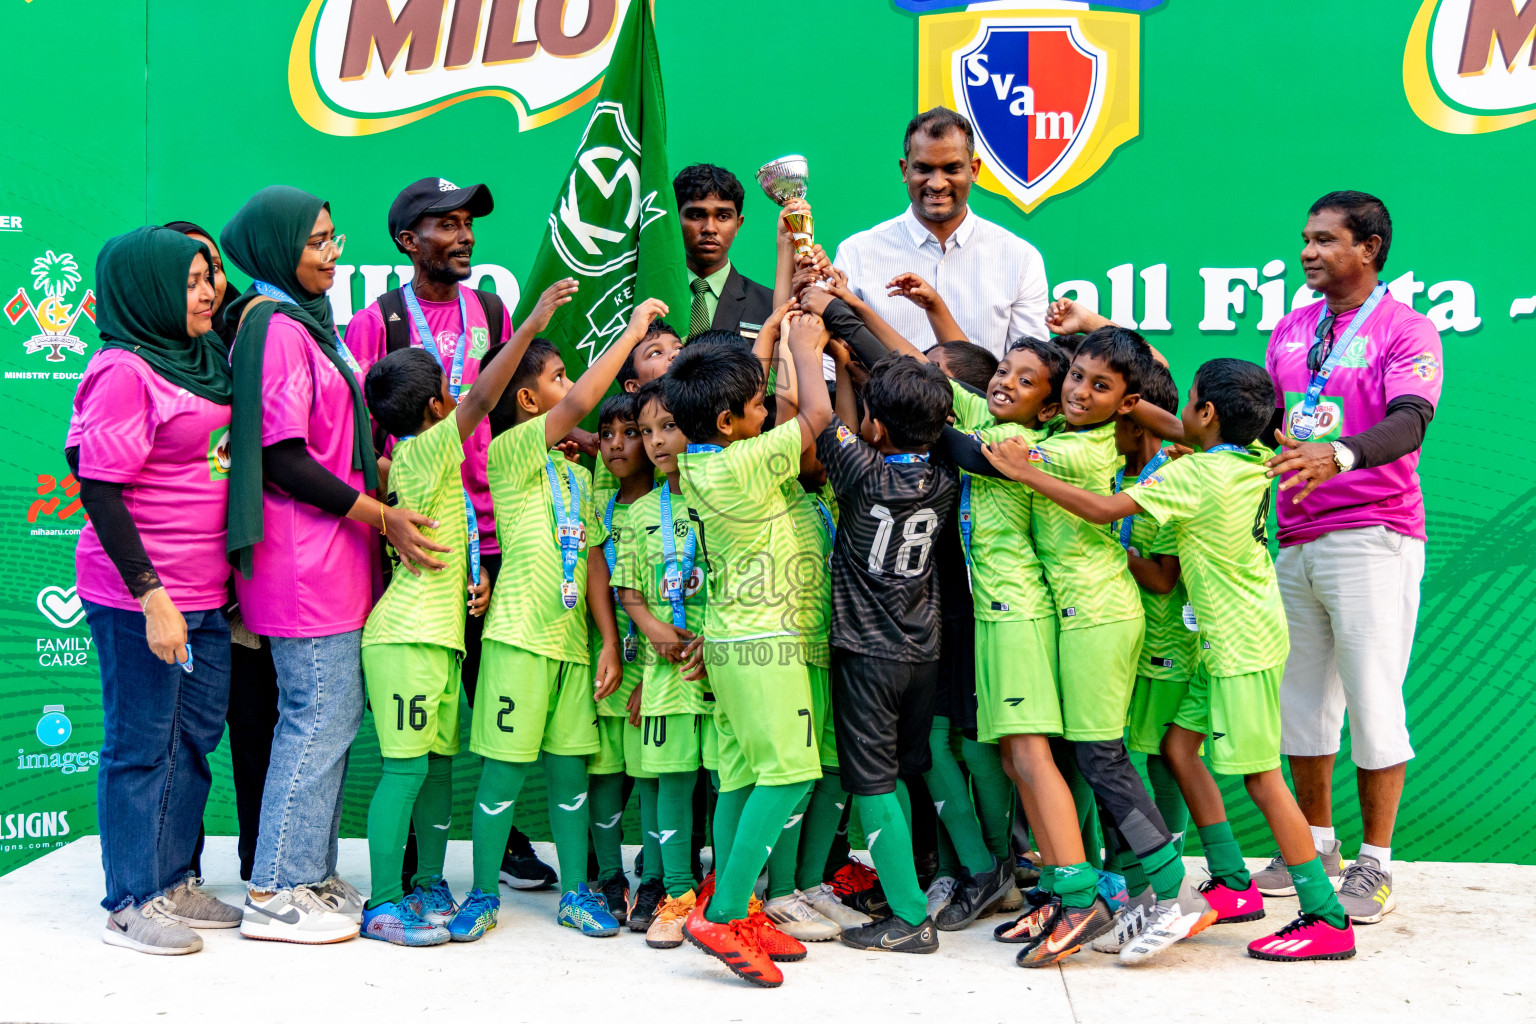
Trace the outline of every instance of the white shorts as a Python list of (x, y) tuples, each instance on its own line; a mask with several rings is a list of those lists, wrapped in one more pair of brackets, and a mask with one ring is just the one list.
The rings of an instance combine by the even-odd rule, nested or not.
[(1425, 560), (1425, 543), (1379, 526), (1331, 532), (1310, 542), (1281, 548), (1275, 563), (1290, 635), (1290, 651), (1280, 689), (1282, 727), (1281, 748), (1284, 755), (1323, 756), (1338, 753), (1347, 707), (1354, 763), (1360, 768), (1381, 770), (1412, 759), (1403, 691), (1414, 636)]

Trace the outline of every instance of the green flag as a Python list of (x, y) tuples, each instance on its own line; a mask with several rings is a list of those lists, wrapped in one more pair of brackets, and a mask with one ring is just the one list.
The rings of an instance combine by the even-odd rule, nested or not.
[(686, 311), (688, 294), (683, 247), (675, 213), (665, 149), (666, 129), (663, 88), (649, 0), (631, 0), (597, 101), (548, 220), (548, 230), (522, 290), (514, 320), (525, 320), (544, 288), (565, 277), (575, 277), (580, 287), (572, 302), (560, 310), (542, 335), (555, 343), (569, 366), (587, 366), (620, 335), (636, 302), (653, 296), (663, 299), (674, 315)]

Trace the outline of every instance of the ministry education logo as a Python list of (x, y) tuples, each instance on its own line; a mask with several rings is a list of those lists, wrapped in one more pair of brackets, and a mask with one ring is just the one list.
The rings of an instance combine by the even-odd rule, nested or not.
[(1405, 95), (1416, 116), (1435, 129), (1452, 134), (1477, 134), (1498, 131), (1536, 121), (1536, 0), (1424, 0), (1410, 28), (1403, 58)]
[(297, 112), (315, 129), (336, 136), (357, 136), (386, 131), (420, 120), (457, 103), (481, 97), (499, 97), (514, 105), (520, 131), (542, 126), (579, 109), (597, 95), (630, 0), (589, 0), (581, 5), (552, 0), (311, 0), (295, 33), (288, 64), (289, 91)]
[(14, 327), (25, 317), (30, 316), (37, 332), (23, 344), (28, 355), (47, 350), (46, 361), (63, 362), (66, 351), (84, 356), (87, 343), (73, 334), (73, 330), (82, 315), (95, 324), (95, 295), (89, 287), (76, 304), (67, 300), (79, 287), (82, 280), (77, 262), (71, 253), (56, 253), (50, 249), (32, 261), (32, 295), (25, 286), (20, 287), (4, 309), (7, 318)]
[(1119, 147), (1139, 134), (1140, 14), (1160, 6), (1165, 0), (1122, 0), (1090, 6), (1085, 3), (1044, 3), (1009, 11), (979, 4), (980, 9), (933, 13), (943, 7), (957, 7), (928, 0), (897, 0), (898, 5), (922, 15), (919, 20), (918, 109), (947, 105), (971, 120), (982, 165), (977, 181), (983, 188), (1008, 197), (1027, 214), (1051, 197), (1086, 183)]

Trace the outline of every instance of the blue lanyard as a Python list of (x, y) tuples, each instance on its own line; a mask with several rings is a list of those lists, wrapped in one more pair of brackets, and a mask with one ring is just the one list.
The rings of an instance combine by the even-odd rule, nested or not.
[[(257, 280), (251, 285), (258, 293), (274, 300), (296, 306), (301, 305), (284, 291), (276, 286), (264, 281)], [(342, 341), (338, 333), (336, 344), (342, 359), (355, 374), (362, 376), (361, 368), (350, 351)]]
[[(440, 363), (441, 357), (410, 282), (401, 287), (403, 299), (415, 323), (419, 339), (424, 350)], [(467, 311), (462, 288), (460, 289), (459, 300), (462, 330), (456, 345), (449, 380), (450, 395), (457, 401), (461, 391), (467, 334)], [(478, 583), (480, 572), (480, 544), (476, 517), (470, 497), (465, 490), (464, 497), (470, 550), (471, 582)]]
[[(1311, 437), (1317, 426), (1315, 413), (1324, 388), (1340, 361), (1348, 351), (1355, 336), (1363, 326), (1387, 291), (1386, 283), (1378, 283), (1366, 301), (1359, 309), (1343, 336), (1336, 341), (1328, 357), (1313, 376), (1303, 396), (1300, 410), (1288, 426), (1290, 435), (1298, 441), (1304, 441)], [(1319, 313), (1319, 325), (1327, 315), (1326, 304)]]
[(1246, 449), (1235, 444), (1227, 443), (1222, 443), (1205, 450), (1205, 454), (1209, 454), (1229, 451), (1241, 454), (1246, 453)]
[(884, 462), (887, 464), (899, 464), (926, 463), (930, 460), (928, 454), (902, 453), (884, 455)]
[[(605, 560), (611, 577), (616, 565), (616, 550), (612, 534), (612, 524), (617, 496), (617, 492), (610, 497), (604, 515), (604, 525), (607, 536), (603, 546)], [(623, 657), (626, 662), (634, 662), (637, 652), (636, 626), (631, 619), (628, 633), (623, 640)], [(612, 587), (612, 595), (616, 616), (620, 605), (617, 587)]]
[[(467, 337), (467, 309), (462, 287), (458, 296), (461, 319), (461, 332), (455, 347), (449, 378), (450, 393), (457, 402), (462, 386)], [(429, 327), (410, 283), (402, 285), (402, 297), (413, 319), (422, 347), (441, 363), (441, 357)]]
[(674, 532), (670, 486), (663, 485), (660, 496), (662, 541), (664, 562), (663, 595), (671, 605), (673, 626), (679, 629), (687, 629), (684, 601), (687, 582), (692, 576), (696, 554), (696, 534), (690, 528), (684, 547), (682, 558), (678, 557)]
[(837, 530), (835, 523), (828, 507), (820, 496), (811, 494), (817, 513), (828, 536), (831, 544), (835, 546)]
[(546, 468), (551, 491), (557, 538), (561, 553), (563, 578), (560, 587), (562, 600), (567, 610), (576, 608), (579, 591), (575, 578), (575, 571), (584, 538), (584, 530), (580, 521), (580, 493), (573, 470), (567, 465), (570, 500), (569, 517), (560, 494), (558, 476), (552, 461), (546, 456)]
[[(1147, 463), (1138, 474), (1136, 483), (1140, 484), (1144, 482), (1163, 465), (1169, 461), (1169, 457), (1164, 449), (1160, 449)], [(1119, 530), (1120, 540), (1123, 548), (1130, 548), (1131, 537), (1135, 516), (1128, 516), (1120, 520)], [(1123, 467), (1116, 472), (1114, 490), (1117, 494), (1122, 490), (1124, 471)]]
[(959, 521), (968, 573), (971, 563), (972, 509), (971, 504), (971, 474), (963, 472), (960, 476)]
[(701, 454), (718, 453), (723, 451), (723, 447), (718, 445), (710, 444), (695, 444), (689, 443), (685, 451), (689, 454)]

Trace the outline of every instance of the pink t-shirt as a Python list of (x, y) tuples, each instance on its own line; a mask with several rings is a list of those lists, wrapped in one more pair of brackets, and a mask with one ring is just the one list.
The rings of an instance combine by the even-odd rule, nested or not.
[[(377, 526), (331, 515), (295, 498), (268, 482), (263, 489), (264, 539), (255, 546), (251, 580), (235, 572), (235, 587), (245, 625), (259, 635), (282, 637), (320, 637), (362, 629), (370, 610), (378, 548)], [(344, 378), (303, 326), (280, 312), (272, 316), (266, 338), (262, 380), (263, 446), (294, 438), (304, 438), (308, 453), (325, 469), (361, 492), (365, 485), (362, 470), (353, 468), (354, 421), (351, 394)]]
[[(483, 420), (464, 444), (465, 458), (461, 468), (463, 482), (476, 512), (483, 555), (500, 553), (495, 531), (493, 508), (487, 476), (487, 458), (491, 438), (489, 420)], [(468, 348), (464, 362), (461, 398), (477, 378), (481, 358), (490, 344), (511, 336), (509, 314), (503, 309), (501, 330), (497, 332), (488, 331), (485, 314), (476, 295), (469, 289), (464, 289), (466, 311), (469, 319)], [(387, 353), (385, 328), (379, 307), (376, 301), (355, 316), (346, 327), (345, 342), (365, 372)], [(432, 332), (444, 372), (450, 374), (462, 326), (458, 302), (431, 302), (417, 299)], [(412, 346), (422, 348), (414, 323), (406, 313), (406, 328)]]
[[(1326, 442), (1363, 432), (1381, 422), (1392, 399), (1413, 395), (1437, 405), (1442, 385), (1443, 362), (1440, 336), (1429, 319), (1387, 295), (1383, 298), (1332, 372), (1316, 411), (1318, 426), (1310, 440)], [(1279, 545), (1302, 544), (1334, 531), (1382, 525), (1395, 532), (1422, 540), (1426, 538), (1423, 496), (1417, 471), (1419, 454), (1416, 450), (1384, 466), (1356, 469), (1328, 480), (1298, 505), (1283, 494), (1277, 505)], [(1277, 405), (1286, 411), (1287, 424), (1296, 413), (1311, 379), (1307, 359), (1325, 303), (1322, 299), (1286, 315), (1273, 330), (1266, 355), (1266, 368), (1275, 382)], [(1333, 328), (1334, 339), (1342, 339), (1357, 311), (1340, 314)]]
[[(164, 379), (136, 354), (116, 348), (97, 352), (89, 362), (74, 399), (66, 447), (79, 446), (79, 477), (123, 484), (123, 500), (137, 528), (146, 553), (173, 602), (183, 611), (205, 611), (227, 603), (230, 566), (225, 554), (228, 489), (230, 406), (213, 403)], [(88, 601), (123, 610), (140, 610), (102, 546), (93, 523), (86, 522), (75, 550), (78, 594)]]

